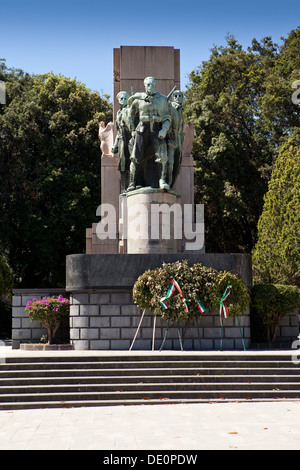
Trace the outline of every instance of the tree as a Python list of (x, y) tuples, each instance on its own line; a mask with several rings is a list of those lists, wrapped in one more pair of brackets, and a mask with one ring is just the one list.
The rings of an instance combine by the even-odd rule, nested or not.
[(206, 233), (206, 247), (208, 251), (233, 252), (250, 252), (256, 243), (257, 227), (273, 166), (276, 160), (282, 137), (290, 132), (293, 127), (299, 125), (299, 114), (291, 100), (291, 81), (298, 77), (300, 68), (298, 51), (300, 46), (300, 28), (290, 33), (281, 46), (273, 43), (270, 37), (266, 37), (259, 42), (255, 38), (246, 52), (232, 36), (228, 36), (226, 46), (214, 47), (208, 60), (190, 74), (190, 80), (186, 96), (186, 119), (193, 122), (195, 131), (193, 154), (195, 162), (195, 202), (205, 204)]
[(300, 161), (300, 130), (294, 130), (293, 134), (285, 139), (282, 145), (271, 177), (262, 212), (258, 225), (258, 239), (253, 251), (253, 270), (255, 282), (293, 285), (300, 287)]
[(12, 271), (8, 265), (5, 257), (1, 255), (1, 244), (0, 247), (0, 338), (6, 338), (11, 336), (12, 317), (11, 298), (13, 283), (13, 275)]
[(91, 225), (100, 201), (100, 155), (98, 135), (99, 121), (108, 121), (111, 117), (111, 106), (107, 97), (101, 98), (99, 94), (88, 90), (86, 86), (72, 79), (50, 73), (34, 76), (20, 70), (8, 69), (3, 59), (0, 63), (0, 79), (5, 81), (7, 95), (6, 106), (0, 106), (0, 163), (2, 170), (0, 176), (0, 206), (1, 210), (0, 231), (0, 239), (9, 264), (14, 273), (17, 285), (24, 287), (38, 287), (65, 286), (65, 255), (72, 253), (85, 251), (85, 228)]
[(9, 297), (11, 293), (11, 291), (13, 284), (13, 274), (7, 263), (4, 258), (0, 256), (0, 297), (2, 296)]
[(278, 149), (281, 142), (281, 138), (289, 135), (291, 129), (300, 127), (300, 117), (299, 108), (292, 100), (293, 86), (294, 82), (299, 90), (300, 84), (296, 82), (300, 80), (300, 57), (299, 53), (300, 43), (300, 26), (296, 30), (292, 30), (286, 39), (282, 38), (283, 42), (277, 54), (274, 59), (274, 65), (267, 77), (265, 84), (265, 93), (260, 98), (259, 103), (261, 110), (261, 119), (264, 130), (269, 133), (270, 139), (273, 145)]

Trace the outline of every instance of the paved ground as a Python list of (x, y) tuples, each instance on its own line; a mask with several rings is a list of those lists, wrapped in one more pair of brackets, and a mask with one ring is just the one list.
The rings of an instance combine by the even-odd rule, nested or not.
[(132, 406), (128, 407), (99, 407), (85, 408), (0, 411), (0, 450), (157, 450), (161, 451), (168, 450), (228, 450), (232, 449), (245, 450), (300, 450), (300, 402), (267, 402), (265, 403), (242, 403)]
[[(163, 451), (224, 450), (300, 450), (300, 401), (275, 401), (271, 402), (224, 403), (160, 405), (72, 408), (32, 410), (0, 411), (0, 450), (80, 450), (131, 451), (134, 456), (134, 451)], [(15, 355), (19, 353), (0, 347), (0, 358), (4, 359), (8, 355)]]

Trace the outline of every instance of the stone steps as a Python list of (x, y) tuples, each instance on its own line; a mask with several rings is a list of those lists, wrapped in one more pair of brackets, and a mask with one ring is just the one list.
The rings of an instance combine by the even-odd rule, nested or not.
[[(20, 387), (56, 385), (74, 385), (76, 386), (84, 384), (100, 385), (107, 384), (124, 384), (125, 378), (127, 384), (137, 384), (146, 383), (150, 384), (161, 383), (170, 384), (193, 383), (218, 383), (220, 382), (224, 384), (229, 383), (260, 383), (264, 382), (273, 384), (274, 378), (269, 375), (246, 375), (227, 375), (212, 375), (200, 376), (188, 375), (164, 376), (158, 375), (146, 376), (96, 376), (98, 377), (90, 376), (64, 377), (64, 376), (43, 377), (11, 378), (1, 379), (1, 387)], [(298, 384), (300, 378), (296, 375), (287, 377), (286, 375), (276, 375), (276, 382), (285, 383), (294, 383)]]
[(62, 407), (181, 403), (196, 403), (218, 401), (273, 400), (284, 399), (295, 400), (300, 398), (300, 368), (292, 363), (291, 357), (285, 354), (265, 354), (251, 355), (235, 354), (209, 355), (195, 354), (191, 356), (187, 354), (169, 355), (160, 354), (153, 356), (123, 354), (110, 356), (78, 356), (75, 351), (73, 355), (44, 356), (10, 357), (0, 364), (0, 409), (12, 409)]
[[(250, 368), (260, 369), (278, 367), (291, 368), (291, 361), (264, 361), (259, 362), (253, 361), (216, 361), (193, 361), (175, 361), (130, 361), (126, 362), (126, 369), (160, 369), (158, 368), (166, 369), (173, 368), (173, 370), (184, 369), (197, 369), (214, 368), (236, 368), (248, 370)], [(55, 367), (57, 369), (97, 369), (110, 370), (115, 368), (119, 369), (123, 367), (125, 363), (119, 362), (106, 362), (102, 361), (96, 362), (77, 362), (73, 361), (63, 362), (45, 362), (41, 364), (29, 362), (6, 363), (0, 364), (1, 366), (0, 371), (5, 370), (28, 370), (35, 369), (38, 367), (43, 370), (51, 370)]]
[(70, 393), (82, 392), (85, 393), (97, 393), (101, 394), (107, 392), (112, 393), (125, 392), (146, 392), (144, 391), (154, 392), (163, 390), (169, 393), (180, 391), (185, 391), (191, 393), (199, 391), (220, 390), (233, 391), (242, 389), (243, 390), (279, 390), (273, 387), (280, 387), (280, 390), (300, 390), (298, 382), (282, 382), (274, 384), (274, 382), (236, 382), (238, 381), (223, 383), (225, 382), (202, 382), (198, 383), (194, 382), (173, 382), (165, 383), (165, 381), (161, 381), (154, 383), (145, 382), (129, 383), (124, 383), (114, 384), (110, 383), (104, 384), (51, 384), (47, 385), (41, 384), (34, 385), (14, 386), (1, 386), (1, 396), (17, 394), (41, 394)]
[[(173, 378), (179, 376), (186, 376), (199, 377), (199, 368), (187, 369), (183, 368), (173, 369), (160, 369), (158, 374), (158, 369), (152, 368), (146, 368), (142, 369), (85, 369), (81, 370), (73, 369), (24, 370), (21, 370), (0, 372), (0, 379), (11, 378), (24, 378), (28, 377), (32, 378), (39, 377), (67, 377), (98, 377), (111, 378), (120, 376), (129, 378), (132, 377), (141, 377), (141, 373), (145, 376), (149, 377), (158, 375)], [(282, 368), (277, 371), (273, 369), (261, 368), (255, 369), (227, 368), (229, 369), (219, 368), (201, 368), (201, 376), (220, 376), (224, 377), (228, 376), (242, 376), (246, 378), (249, 376), (262, 376), (277, 375), (279, 371), (281, 376), (298, 377), (298, 369)]]

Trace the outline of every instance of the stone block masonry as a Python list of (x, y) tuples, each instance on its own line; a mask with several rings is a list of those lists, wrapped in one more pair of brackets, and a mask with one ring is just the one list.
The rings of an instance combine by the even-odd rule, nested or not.
[[(58, 333), (58, 337), (64, 342), (69, 337), (74, 349), (107, 350), (129, 350), (136, 333), (143, 311), (133, 302), (131, 289), (119, 291), (106, 290), (86, 292), (71, 292), (70, 297), (70, 313), (69, 324), (63, 326)], [(12, 319), (12, 338), (14, 347), (18, 347), (19, 343), (38, 343), (40, 338), (48, 332), (40, 322), (31, 322), (27, 316), (25, 309), (27, 302), (35, 297), (39, 298), (49, 295), (67, 294), (62, 290), (16, 289), (13, 296)], [(220, 349), (221, 330), (219, 313), (215, 310), (201, 316), (198, 322), (187, 326), (180, 321), (180, 332), (182, 336), (184, 350), (216, 350)], [(146, 311), (140, 329), (133, 346), (132, 350), (152, 350), (153, 326), (154, 318), (152, 312)], [(243, 350), (239, 327), (237, 319), (229, 318), (224, 321), (223, 340), (222, 345), (224, 350)], [(299, 332), (298, 312), (295, 311), (283, 318), (279, 325), (277, 340), (291, 343), (297, 336)], [(239, 315), (239, 320), (246, 348), (250, 347), (251, 343), (250, 334), (250, 316), (248, 310)], [(163, 350), (180, 350), (180, 345), (177, 327), (172, 326), (168, 330), (166, 341)], [(167, 322), (157, 317), (155, 328), (155, 339), (154, 346), (155, 350), (160, 350), (167, 326)]]
[[(226, 270), (239, 273), (246, 284), (250, 289), (252, 284), (250, 255), (238, 254), (174, 254), (164, 255), (152, 254), (140, 255), (136, 254), (110, 255), (67, 255), (66, 272), (66, 289), (16, 289), (14, 292), (12, 314), (12, 339), (16, 342), (39, 342), (40, 337), (47, 332), (39, 322), (30, 322), (24, 309), (29, 299), (62, 294), (70, 297), (70, 319), (65, 332), (75, 349), (110, 350), (130, 350), (143, 311), (135, 305), (132, 298), (132, 288), (138, 276), (146, 270), (161, 266), (163, 261), (171, 264), (177, 260), (187, 259), (190, 265), (199, 262), (204, 265), (220, 270)], [(219, 314), (216, 310), (204, 314), (199, 320), (198, 324), (188, 325), (180, 324), (180, 332), (183, 337), (183, 350), (220, 350), (221, 329)], [(222, 346), (224, 350), (243, 350), (243, 345), (237, 318), (224, 319), (223, 339)], [(151, 350), (153, 334), (153, 313), (146, 312), (132, 350)], [(282, 319), (278, 333), (279, 340), (296, 339), (299, 332), (298, 317), (294, 312)], [(250, 324), (250, 314), (248, 310), (238, 316), (246, 349), (251, 345)], [(178, 328), (173, 326), (168, 329), (164, 350), (180, 349)], [(157, 317), (155, 328), (155, 350), (160, 349), (168, 323)]]
[[(89, 293), (73, 292), (70, 296), (70, 340), (76, 350), (129, 350), (133, 342), (143, 311), (133, 302), (131, 290), (122, 292), (110, 291), (93, 292)], [(220, 349), (221, 326), (218, 312), (215, 310), (210, 313), (206, 313), (195, 323), (187, 325), (180, 321), (178, 333), (177, 325), (169, 327), (163, 349), (168, 350), (180, 350), (179, 331), (184, 350), (215, 350)], [(152, 342), (154, 333), (154, 350), (160, 350), (167, 327), (167, 322), (157, 316), (154, 329), (154, 317), (151, 311), (146, 311), (139, 330), (131, 350), (151, 350), (153, 346)], [(227, 319), (224, 326), (223, 341), (223, 349), (237, 350), (243, 348), (240, 331), (237, 319)], [(246, 347), (250, 345), (250, 332), (249, 315), (248, 311), (239, 316), (243, 337)]]
[[(66, 290), (69, 294), (71, 306), (70, 311), (70, 341), (75, 349), (110, 350), (129, 350), (136, 333), (143, 311), (134, 304), (132, 296), (132, 288), (139, 275), (143, 274), (146, 269), (152, 269), (161, 266), (163, 262), (172, 263), (178, 260), (187, 259), (190, 265), (198, 262), (219, 270), (227, 270), (239, 273), (247, 285), (251, 287), (252, 282), (251, 273), (251, 257), (243, 254), (142, 254), (102, 255), (68, 255), (66, 262)], [(198, 325), (188, 325), (180, 324), (180, 330), (175, 326), (169, 326), (163, 349), (167, 350), (180, 349), (179, 330), (182, 337), (184, 350), (220, 350), (221, 328), (220, 324), (219, 313), (215, 311), (211, 313), (206, 313), (199, 320)], [(152, 350), (154, 316), (152, 312), (146, 312), (132, 350)], [(227, 319), (224, 326), (222, 348), (230, 350), (243, 349), (242, 339), (239, 326), (236, 319)], [(155, 327), (155, 335), (154, 350), (160, 349), (164, 338), (167, 322), (157, 317)], [(249, 311), (240, 313), (240, 321), (244, 341), (247, 348), (250, 344), (250, 318)]]

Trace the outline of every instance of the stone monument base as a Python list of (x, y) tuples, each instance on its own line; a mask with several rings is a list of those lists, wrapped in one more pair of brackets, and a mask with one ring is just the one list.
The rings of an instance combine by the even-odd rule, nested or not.
[(135, 190), (127, 193), (126, 200), (126, 207), (127, 219), (126, 223), (127, 231), (127, 254), (163, 254), (176, 253), (181, 251), (180, 244), (182, 237), (182, 214), (180, 200), (180, 196), (173, 191), (165, 192), (161, 190), (153, 188), (143, 188), (140, 190)]
[[(70, 341), (76, 350), (129, 350), (134, 339), (143, 311), (134, 304), (132, 297), (132, 288), (138, 277), (147, 270), (162, 266), (162, 262), (171, 263), (180, 260), (187, 259), (190, 265), (197, 263), (212, 267), (218, 270), (226, 270), (239, 273), (246, 284), (250, 289), (252, 284), (251, 273), (251, 256), (244, 254), (159, 254), (87, 255), (67, 255), (67, 275), (66, 290), (70, 296)], [(221, 327), (219, 315), (216, 309), (210, 313), (206, 313), (199, 319), (198, 324), (184, 325), (180, 323), (180, 333), (182, 337), (184, 350), (220, 350)], [(229, 318), (224, 321), (222, 347), (229, 350), (243, 349), (242, 337), (246, 348), (250, 346), (250, 314), (248, 310), (239, 314), (239, 325), (236, 319)], [(152, 312), (146, 312), (132, 349), (144, 350), (159, 349), (163, 341), (167, 325), (161, 318), (157, 318), (154, 329), (154, 318)], [(180, 349), (180, 339), (177, 327), (169, 327), (164, 349)]]

